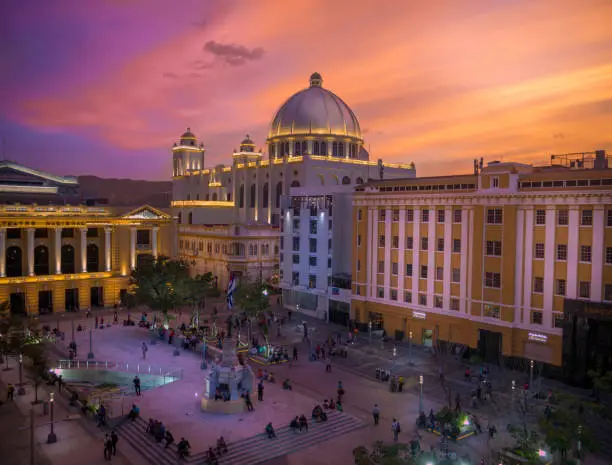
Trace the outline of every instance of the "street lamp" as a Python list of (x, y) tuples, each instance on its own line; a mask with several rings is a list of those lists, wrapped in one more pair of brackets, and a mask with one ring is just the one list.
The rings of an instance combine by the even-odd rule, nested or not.
[(420, 389), (419, 402), (419, 409), (420, 413), (423, 412), (424, 412), (423, 399), (423, 383), (424, 379), (423, 375), (420, 375), (419, 378)]
[(368, 328), (369, 344), (371, 344), (372, 340), (372, 321), (370, 320), (368, 324)]
[(57, 438), (54, 432), (54, 394), (52, 391), (49, 395), (50, 413), (50, 433), (48, 434), (47, 443), (50, 444), (57, 442)]
[(397, 355), (397, 349), (394, 345), (392, 355), (393, 355), (392, 372), (394, 372), (395, 368), (396, 359)]
[(516, 403), (515, 402), (516, 383), (516, 381), (514, 380), (512, 380), (512, 404)]
[(413, 330), (409, 331), (409, 348), (408, 359), (409, 365), (412, 365), (411, 359), (412, 343), (413, 333), (412, 331)]
[(22, 380), (23, 375), (22, 370), (23, 372), (23, 355), (19, 353), (19, 366), (18, 364), (19, 372), (19, 382), (18, 395), (21, 396), (25, 395), (25, 389), (23, 386), (23, 378)]
[(582, 425), (578, 425), (578, 433), (577, 452), (577, 456), (576, 465), (580, 465), (581, 461), (581, 449), (582, 447), (581, 440), (583, 429)]
[(534, 367), (535, 363), (534, 360), (531, 360), (530, 363), (530, 376), (529, 387), (529, 391), (532, 391), (533, 389), (533, 383)]
[(90, 328), (89, 337), (89, 352), (87, 356), (88, 359), (94, 359), (94, 355), (92, 345), (92, 328)]

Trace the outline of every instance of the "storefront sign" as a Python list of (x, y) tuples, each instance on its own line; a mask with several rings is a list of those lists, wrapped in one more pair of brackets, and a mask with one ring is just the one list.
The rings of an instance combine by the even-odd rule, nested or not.
[(425, 319), (426, 317), (426, 313), (415, 311), (413, 311), (413, 318), (418, 319)]
[(529, 334), (528, 332), (528, 339), (531, 341), (544, 343), (547, 342), (548, 336), (543, 334), (530, 332)]

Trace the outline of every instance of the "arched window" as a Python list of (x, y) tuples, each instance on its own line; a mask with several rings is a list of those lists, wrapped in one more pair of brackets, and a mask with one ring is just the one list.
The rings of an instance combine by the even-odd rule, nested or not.
[(22, 276), (22, 252), (21, 248), (16, 246), (12, 246), (7, 249), (6, 254), (6, 273), (7, 277), (18, 277)]
[(333, 142), (332, 145), (332, 156), (337, 156), (338, 154), (338, 144), (337, 142)]
[(314, 141), (313, 144), (313, 154), (315, 155), (319, 155), (319, 143), (318, 141)]
[(307, 149), (307, 143), (306, 141), (302, 141), (301, 146), (301, 150), (302, 154), (307, 154), (308, 150)]
[(268, 182), (266, 182), (263, 187), (263, 198), (262, 207), (264, 208), (268, 208), (269, 204), (269, 186)]
[(182, 214), (183, 213), (179, 212), (177, 218), (178, 224), (181, 224), (182, 222)]
[(339, 143), (338, 144), (338, 156), (343, 157), (344, 157), (345, 153), (345, 144), (341, 142)]
[(363, 184), (363, 178), (359, 177), (356, 180), (356, 184)]
[(275, 153), (275, 144), (271, 143), (270, 145), (269, 143), (269, 154), (270, 158), (274, 158), (276, 154)]
[(213, 193), (212, 196), (212, 201), (217, 201), (218, 197), (216, 193)]
[(232, 198), (232, 194), (230, 193), (228, 193), (226, 197), (227, 201), (230, 202), (231, 202)]
[(283, 189), (282, 182), (279, 182), (276, 187), (275, 207), (278, 208), (280, 208), (282, 192)]
[(327, 154), (327, 146), (326, 142), (321, 142), (320, 145), (320, 154), (326, 156)]
[(244, 191), (244, 184), (241, 184), (239, 188), (239, 208), (244, 208), (244, 196), (245, 192)]
[(256, 186), (255, 184), (251, 184), (250, 191), (250, 198), (249, 200), (250, 208), (255, 208), (256, 202)]
[(99, 249), (97, 245), (93, 244), (88, 244), (86, 254), (87, 252), (87, 272), (99, 272)]
[(193, 224), (193, 213), (191, 212), (189, 212), (188, 217), (188, 224)]
[(295, 142), (294, 145), (294, 155), (301, 155), (301, 146), (300, 142)]
[(35, 275), (49, 275), (49, 251), (47, 247), (42, 245), (34, 248), (34, 269)]
[(348, 176), (344, 176), (342, 179), (342, 184), (345, 185), (349, 185), (351, 182), (350, 178)]
[(285, 148), (285, 155), (289, 155), (290, 151), (289, 150), (289, 142), (287, 142), (284, 144)]
[(300, 187), (300, 182), (297, 180), (295, 180), (291, 183), (291, 187)]
[(64, 245), (61, 249), (61, 274), (74, 274), (76, 269), (75, 264), (75, 259), (76, 259), (74, 246), (70, 245)]

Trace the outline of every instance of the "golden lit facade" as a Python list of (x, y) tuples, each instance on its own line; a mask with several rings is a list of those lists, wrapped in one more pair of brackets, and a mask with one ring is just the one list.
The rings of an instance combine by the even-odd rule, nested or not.
[(429, 346), (443, 341), (479, 349), (489, 361), (499, 361), (501, 356), (534, 360), (557, 366), (561, 366), (565, 302), (569, 300), (606, 304), (612, 303), (612, 169), (607, 169), (606, 154), (598, 152), (600, 169), (576, 169), (563, 166), (536, 168), (527, 165), (494, 162), (470, 175), (372, 182), (357, 190), (354, 202), (354, 241), (352, 318), (364, 328), (372, 321), (373, 329), (383, 328), (393, 336)]
[[(123, 298), (128, 289), (130, 271), (144, 258), (173, 254), (174, 227), (170, 215), (152, 207), (127, 208), (58, 204), (38, 204), (8, 203), (0, 206), (0, 301), (9, 301), (13, 313), (30, 315), (116, 305)], [(19, 186), (27, 186), (25, 194), (32, 194), (58, 202), (66, 198), (50, 190), (62, 180), (57, 177), (13, 164), (0, 174), (0, 193), (4, 191), (4, 185), (10, 186), (10, 194), (20, 191)], [(0, 198), (9, 202), (3, 193)]]

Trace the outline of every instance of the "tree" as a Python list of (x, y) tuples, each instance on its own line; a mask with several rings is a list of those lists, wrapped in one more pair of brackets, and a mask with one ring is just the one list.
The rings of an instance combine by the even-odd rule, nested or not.
[[(257, 320), (261, 332), (263, 333), (267, 349), (269, 352), (269, 343), (268, 339), (269, 333), (267, 314), (270, 308), (270, 305), (266, 286), (261, 281), (248, 281), (242, 278), (234, 294), (234, 299), (235, 305), (245, 313), (251, 322)], [(251, 339), (249, 334), (249, 344)]]
[(597, 449), (597, 445), (589, 429), (584, 426), (585, 422), (579, 412), (585, 408), (579, 404), (568, 405), (550, 412), (548, 416), (544, 416), (540, 418), (539, 425), (544, 437), (546, 444), (550, 447), (552, 452), (556, 452), (560, 454), (562, 459), (566, 459), (568, 452), (577, 446), (578, 436), (580, 427), (580, 439), (582, 452), (592, 452)]
[(40, 343), (35, 345), (30, 345), (26, 346), (24, 351), (26, 356), (30, 359), (30, 363), (28, 367), (28, 376), (34, 388), (35, 396), (34, 404), (40, 403), (38, 396), (38, 389), (49, 377), (49, 365), (44, 353), (44, 348)]
[(205, 299), (213, 295), (215, 290), (216, 290), (213, 284), (214, 280), (212, 273), (209, 272), (202, 275), (198, 275), (194, 278), (184, 282), (187, 288), (183, 291), (185, 302), (192, 307), (192, 313), (191, 324), (196, 327), (199, 326), (199, 316), (200, 308), (205, 306)]
[(148, 307), (152, 310), (161, 312), (164, 316), (164, 323), (168, 325), (168, 311), (184, 303), (188, 292), (191, 280), (187, 263), (180, 260), (173, 260), (163, 255), (154, 260), (143, 260), (132, 273), (130, 283), (130, 293), (134, 295), (137, 303)]

